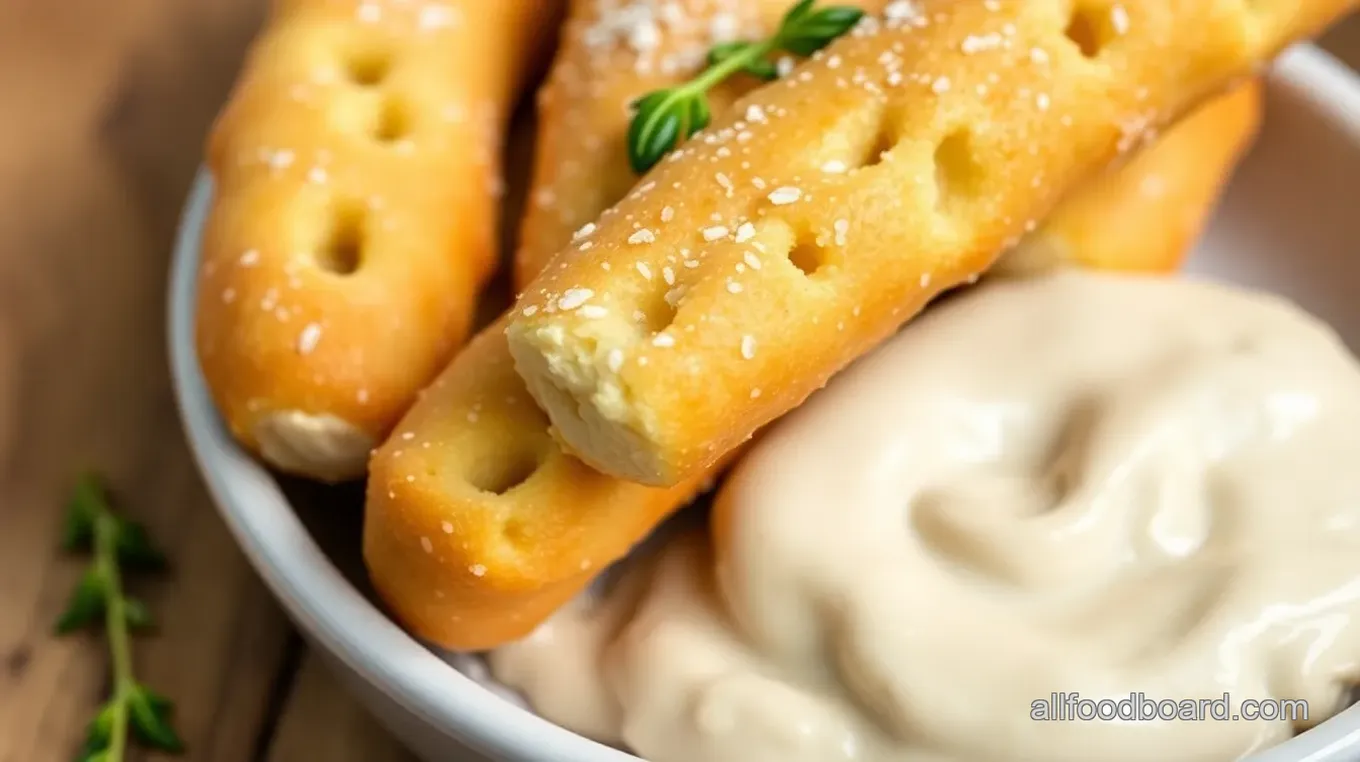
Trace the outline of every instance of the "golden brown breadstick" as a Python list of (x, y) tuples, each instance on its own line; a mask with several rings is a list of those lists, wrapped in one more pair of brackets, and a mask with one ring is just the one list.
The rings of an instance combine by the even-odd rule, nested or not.
[[(538, 139), (530, 201), (523, 218), (515, 261), (515, 287), (525, 289), (574, 232), (594, 220), (638, 181), (628, 162), (625, 144), (630, 104), (649, 91), (679, 84), (695, 74), (705, 48), (737, 31), (753, 39), (768, 35), (789, 7), (789, 0), (751, 0), (737, 4), (698, 0), (675, 5), (682, 11), (667, 18), (655, 10), (655, 18), (633, 19), (634, 29), (655, 27), (659, 31), (642, 46), (614, 45), (602, 31), (617, 27), (618, 13), (590, 0), (575, 4), (549, 78), (539, 93)], [(1259, 118), (1259, 96), (1253, 91), (1228, 94), (1205, 105), (1130, 162), (1079, 188), (1044, 226), (1003, 257), (996, 267), (1007, 272), (1030, 272), (1069, 262), (1120, 270), (1174, 270), (1198, 232), (1239, 155), (1254, 134)], [(714, 92), (709, 104), (715, 113), (723, 113), (735, 98), (759, 83), (750, 77), (735, 77)], [(881, 12), (887, 0), (844, 2), (874, 14)]]
[(662, 520), (704, 488), (703, 477), (668, 489), (650, 488), (601, 474), (564, 453), (548, 434), (548, 421), (525, 391), (506, 349), (503, 320), (480, 332), (419, 398), (372, 460), (365, 513), (364, 558), (376, 590), (401, 622), (418, 635), (451, 650), (486, 649), (528, 634), (538, 623), (586, 587), (599, 572), (626, 553)]
[[(588, 583), (598, 571), (621, 556), (699, 489), (693, 482), (678, 489), (649, 488), (604, 476), (566, 455), (548, 435), (548, 421), (532, 403), (521, 379), (512, 370), (502, 320), (479, 335), (428, 390), (373, 459), (365, 529), (366, 560), (377, 589), (398, 617), (420, 635), (451, 648), (487, 648), (523, 635)], [(553, 252), (568, 241), (574, 228), (556, 213), (576, 214), (596, 203), (601, 208), (624, 194), (630, 173), (619, 134), (613, 151), (584, 152), (582, 117), (622, 129), (627, 120), (621, 106), (642, 91), (639, 82), (664, 83), (658, 73), (637, 74), (642, 64), (680, 49), (666, 25), (654, 47), (639, 52), (620, 40), (608, 66), (581, 71), (580, 50), (603, 20), (595, 2), (580, 3), (555, 66), (551, 88), (558, 88), (541, 120), (573, 128), (540, 130), (547, 144), (562, 152), (563, 162), (545, 161), (540, 150), (537, 170), (566, 183), (558, 203), (542, 205), (527, 217), (523, 229), (539, 243), (520, 248), (520, 276), (539, 263), (533, 251)], [(1228, 113), (1216, 103), (1208, 107), (1228, 143), (1254, 123), (1254, 114)], [(596, 94), (619, 91), (618, 114), (605, 114), (596, 103), (578, 118), (567, 105)], [(576, 160), (590, 178), (615, 173), (614, 189), (559, 172), (562, 163)], [(718, 11), (703, 17), (692, 2), (681, 30), (710, 29)], [(517, 527), (511, 534), (533, 538), (531, 566), (505, 536), (507, 523)], [(1102, 209), (1110, 213), (1128, 203), (1117, 193)], [(584, 509), (597, 519), (584, 529), (577, 524)], [(522, 478), (527, 486), (498, 489)], [(599, 511), (586, 505), (601, 499)]]
[(1253, 141), (1260, 122), (1262, 99), (1260, 81), (1252, 80), (1196, 109), (1123, 165), (1114, 167), (1080, 186), (1059, 204), (1037, 229), (999, 259), (988, 275), (1030, 275), (1063, 263), (1119, 271), (1167, 272), (1177, 269), (1197, 239), (1239, 159)]
[(506, 332), (517, 369), (563, 441), (594, 468), (642, 483), (664, 486), (692, 478), (768, 422), (797, 405), (835, 372), (885, 338), (941, 291), (974, 279), (1082, 181), (1165, 125), (1260, 65), (1290, 41), (1315, 33), (1357, 0), (1243, 0), (1086, 2), (1052, 0), (900, 0), (889, 5), (884, 23), (864, 23), (790, 76), (755, 91), (657, 167), (520, 297)]
[[(592, 0), (573, 0), (550, 73), (538, 95), (538, 133), (529, 201), (520, 228), (520, 242), (514, 258), (516, 288), (523, 288), (569, 240), (573, 233), (620, 199), (638, 180), (628, 162), (625, 144), (630, 104), (643, 94), (684, 81), (701, 69), (711, 46), (736, 39), (757, 39), (766, 36), (790, 8), (792, 0), (685, 0), (667, 4), (638, 3), (625, 9)], [(709, 107), (719, 114), (759, 81), (739, 74), (710, 91)], [(881, 7), (886, 0), (870, 0), (850, 5)]]
[(535, 56), (554, 29), (553, 0), (408, 2), (363, 0), (293, 0), (277, 4), (211, 137), (208, 158), (216, 183), (216, 200), (205, 232), (197, 320), (197, 348), (209, 387), (226, 422), (239, 441), (278, 469), (325, 480), (362, 476), (369, 452), (466, 337), (478, 290), (494, 269), (502, 126)]

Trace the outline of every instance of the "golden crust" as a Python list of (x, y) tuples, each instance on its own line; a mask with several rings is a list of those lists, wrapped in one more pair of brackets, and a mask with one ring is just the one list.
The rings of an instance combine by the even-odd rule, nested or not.
[[(576, 0), (562, 32), (561, 43), (547, 79), (538, 94), (538, 129), (529, 202), (520, 226), (520, 242), (514, 258), (516, 288), (525, 287), (569, 241), (572, 234), (626, 194), (638, 181), (627, 160), (626, 143), (630, 104), (642, 94), (681, 83), (702, 68), (707, 50), (714, 44), (734, 39), (758, 39), (768, 34), (788, 10), (791, 0), (678, 0), (668, 6), (673, 9), (669, 18), (658, 12), (644, 24), (657, 30), (654, 38), (629, 42), (629, 28), (618, 25), (619, 11), (595, 0)], [(722, 113), (740, 96), (758, 84), (756, 79), (738, 74), (709, 92), (709, 105), (714, 113)], [(872, 0), (853, 5), (880, 8), (885, 0)]]
[(583, 590), (600, 571), (623, 556), (658, 523), (704, 488), (703, 477), (668, 489), (649, 488), (600, 474), (564, 453), (549, 436), (547, 419), (534, 404), (514, 370), (505, 344), (503, 320), (481, 332), (422, 394), (372, 460), (366, 505), (363, 550), (371, 580), (396, 617), (416, 634), (449, 649), (483, 650), (526, 635), (553, 611)]
[[(548, 80), (540, 90), (538, 136), (531, 190), (514, 261), (516, 287), (522, 291), (547, 265), (573, 233), (594, 220), (638, 181), (626, 159), (628, 105), (647, 92), (681, 83), (697, 72), (702, 51), (716, 41), (712, 29), (740, 30), (750, 39), (768, 35), (788, 8), (788, 0), (764, 0), (734, 4), (700, 0), (679, 3), (679, 21), (662, 24), (654, 46), (643, 53), (598, 39), (608, 20), (598, 3), (588, 0), (575, 7)], [(1029, 272), (1068, 263), (1123, 270), (1174, 270), (1195, 238), (1235, 160), (1254, 134), (1259, 120), (1259, 95), (1253, 88), (1214, 99), (1128, 163), (1075, 191), (1041, 228), (1002, 258), (996, 268), (1011, 273)], [(733, 77), (710, 95), (713, 113), (724, 113), (734, 100), (760, 83), (749, 77)], [(887, 0), (866, 0), (850, 4), (880, 14)]]
[(494, 269), (501, 130), (536, 51), (554, 28), (550, 0), (498, 3), (464, 0), (426, 3), (296, 0), (278, 3), (210, 137), (208, 159), (216, 181), (216, 199), (205, 231), (197, 324), (198, 355), (216, 403), (236, 439), (280, 469), (328, 481), (361, 476), (369, 452), (467, 336), (479, 289)]
[(888, 24), (863, 24), (785, 79), (754, 91), (645, 177), (633, 192), (601, 216), (594, 229), (531, 284), (513, 312), (506, 334), (518, 371), (565, 444), (596, 469), (642, 483), (667, 486), (694, 477), (765, 424), (797, 405), (841, 368), (889, 335), (941, 291), (974, 279), (1073, 189), (1140, 141), (1248, 73), (1291, 41), (1315, 33), (1356, 0), (1208, 0), (1194, 4), (1162, 0), (1071, 4), (1057, 0), (924, 0), (896, 4)]
[(1226, 94), (1207, 102), (1125, 163), (1080, 186), (1052, 211), (1041, 227), (1000, 258), (988, 274), (993, 276), (1030, 274), (1063, 264), (1118, 271), (1165, 272), (1177, 270), (1203, 229), (1238, 161), (1254, 140), (1263, 108), (1260, 81), (1252, 80)]

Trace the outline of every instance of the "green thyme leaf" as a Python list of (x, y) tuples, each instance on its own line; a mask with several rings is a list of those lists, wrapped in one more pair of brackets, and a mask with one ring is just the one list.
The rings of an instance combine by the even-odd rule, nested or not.
[(809, 12), (814, 4), (815, 0), (798, 0), (786, 13), (781, 23), (781, 29), (787, 28), (799, 23), (804, 16)]
[(173, 707), (170, 702), (144, 686), (138, 685), (131, 693), (128, 700), (130, 723), (134, 734), (140, 742), (151, 748), (172, 753), (183, 751), (184, 745), (169, 720)]
[(118, 524), (116, 543), (116, 549), (119, 563), (131, 569), (149, 571), (157, 571), (165, 568), (166, 562), (164, 554), (152, 544), (144, 527), (136, 522), (120, 520)]
[(652, 93), (638, 102), (633, 120), (630, 124), (628, 139), (630, 164), (636, 173), (641, 174), (649, 169), (674, 147), (680, 138), (683, 126), (682, 109), (688, 109), (685, 96), (677, 90), (663, 90)]
[(743, 68), (744, 72), (764, 81), (772, 81), (778, 78), (778, 70), (777, 66), (766, 58), (761, 58), (752, 61)]
[(115, 515), (98, 480), (93, 475), (81, 478), (68, 505), (62, 544), (70, 550), (91, 550), (94, 557), (82, 575), (54, 629), (59, 633), (69, 633), (87, 626), (111, 611), (122, 615), (108, 617), (106, 638), (109, 648), (113, 694), (87, 726), (85, 739), (74, 758), (75, 762), (124, 762), (129, 730), (144, 746), (172, 753), (182, 751), (183, 744), (170, 721), (171, 701), (135, 681), (129, 632), (152, 627), (152, 618), (144, 602), (123, 593), (121, 567), (155, 569), (165, 566), (165, 556), (153, 546), (143, 526)]
[(685, 135), (686, 139), (707, 126), (711, 120), (711, 113), (705, 99), (695, 99), (690, 101), (688, 118)]
[(82, 749), (76, 758), (76, 762), (111, 762), (111, 758), (108, 750), (104, 749), (88, 750)]
[(89, 760), (95, 760), (107, 750), (111, 741), (116, 711), (114, 701), (105, 704), (87, 726), (86, 735), (84, 742), (77, 756), (77, 762), (85, 762)]
[(83, 574), (79, 582), (69, 598), (66, 608), (57, 621), (55, 628), (58, 634), (67, 634), (86, 627), (103, 615), (105, 608), (105, 580), (95, 567), (90, 567)]
[(854, 27), (864, 15), (862, 9), (840, 6), (832, 6), (804, 14), (791, 23), (786, 21), (776, 38), (778, 47), (802, 56), (811, 55)]
[(730, 76), (740, 72), (768, 81), (778, 78), (778, 67), (768, 58), (772, 53), (781, 50), (804, 56), (814, 53), (854, 26), (863, 16), (863, 10), (844, 6), (814, 9), (814, 0), (799, 0), (786, 13), (779, 29), (771, 38), (759, 41), (732, 41), (716, 45), (708, 51), (706, 69), (693, 79), (674, 87), (651, 92), (636, 101), (627, 136), (627, 149), (630, 165), (636, 174), (644, 174), (680, 143), (708, 125), (711, 119), (707, 96), (709, 90)]

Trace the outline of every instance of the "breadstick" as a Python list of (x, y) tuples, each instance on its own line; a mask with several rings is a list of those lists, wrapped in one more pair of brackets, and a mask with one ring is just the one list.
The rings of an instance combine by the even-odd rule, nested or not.
[(1254, 140), (1261, 118), (1262, 98), (1260, 82), (1253, 79), (1198, 108), (1121, 166), (1114, 167), (1080, 186), (1062, 201), (1034, 232), (1000, 257), (989, 276), (1029, 275), (1064, 264), (1119, 271), (1168, 272), (1176, 270), (1199, 237), (1238, 161)]
[(704, 476), (661, 490), (605, 476), (563, 452), (548, 433), (548, 421), (526, 392), (508, 354), (502, 319), (475, 337), (420, 397), (371, 461), (362, 547), (372, 583), (397, 618), (416, 635), (451, 650), (482, 650), (522, 637), (582, 590), (608, 565), (622, 557), (659, 523), (706, 487)]
[(467, 337), (478, 291), (494, 269), (502, 127), (535, 57), (554, 30), (552, 0), (404, 2), (294, 0), (278, 3), (210, 137), (208, 160), (216, 182), (216, 200), (204, 234), (196, 342), (207, 384), (229, 428), (240, 442), (279, 470), (331, 481), (362, 476), (370, 451)]
[[(751, 0), (737, 4), (700, 0), (675, 4), (681, 12), (668, 16), (643, 4), (641, 18), (621, 18), (618, 11), (587, 0), (575, 4), (549, 77), (539, 94), (538, 143), (529, 203), (520, 228), (520, 243), (515, 256), (515, 287), (524, 290), (575, 231), (594, 221), (600, 213), (624, 196), (637, 180), (628, 162), (625, 147), (629, 104), (648, 92), (680, 83), (696, 73), (705, 50), (739, 30), (747, 38), (767, 36), (788, 8), (790, 0)], [(1074, 192), (1048, 222), (997, 263), (1005, 272), (1032, 272), (1068, 262), (1119, 270), (1174, 270), (1195, 237), (1243, 148), (1250, 142), (1259, 121), (1259, 95), (1254, 88), (1210, 101), (1127, 164)], [(723, 113), (736, 97), (759, 84), (748, 76), (726, 81), (709, 99), (714, 113)], [(621, 47), (609, 34), (648, 30), (641, 40)], [(887, 0), (845, 1), (870, 13), (881, 12)]]
[[(659, 522), (695, 495), (701, 485), (693, 482), (676, 489), (650, 488), (602, 475), (564, 453), (548, 434), (548, 419), (538, 411), (513, 368), (501, 321), (480, 334), (420, 399), (372, 461), (365, 529), (365, 558), (376, 588), (398, 618), (425, 638), (452, 649), (486, 649), (524, 635), (584, 587), (602, 569), (625, 554)], [(640, 92), (638, 82), (660, 83), (659, 74), (637, 74), (646, 63), (681, 49), (667, 25), (653, 47), (636, 51), (624, 41), (613, 41), (610, 67), (592, 68), (584, 78), (573, 52), (605, 22), (596, 3), (578, 4), (562, 49), (552, 75), (558, 95), (548, 98), (540, 119), (573, 129), (541, 131), (547, 145), (569, 146), (562, 155), (581, 157), (581, 123), (553, 104), (578, 102), (611, 81), (627, 85), (618, 106)], [(561, 223), (554, 210), (575, 214), (593, 202), (603, 206), (626, 193), (626, 179), (609, 188), (601, 170), (607, 166), (630, 178), (619, 135), (617, 156), (605, 151), (581, 159), (596, 183), (572, 177), (558, 203), (539, 205), (539, 225), (528, 220), (522, 228), (540, 243), (520, 248), (520, 275), (539, 264), (532, 251), (554, 251), (569, 241), (574, 225)], [(1230, 143), (1255, 114), (1229, 113), (1215, 102), (1212, 121)], [(712, 28), (718, 15), (700, 16), (691, 2), (682, 32)], [(517, 527), (511, 534), (533, 538), (530, 564), (506, 536), (505, 526)], [(538, 169), (560, 177), (561, 162), (544, 162), (540, 150)], [(608, 117), (620, 131), (627, 124), (623, 111)], [(596, 103), (585, 116), (608, 122)], [(1102, 207), (1112, 214), (1126, 202), (1117, 199)], [(741, 14), (759, 3), (749, 3), (728, 12)], [(593, 519), (589, 527), (579, 526), (583, 514)]]
[[(531, 188), (514, 260), (516, 288), (526, 286), (579, 229), (625, 195), (638, 180), (629, 165), (625, 146), (630, 104), (645, 93), (678, 84), (701, 70), (710, 47), (736, 39), (754, 39), (766, 36), (788, 10), (792, 0), (684, 0), (668, 4), (636, 3), (625, 10), (593, 0), (575, 0), (563, 30), (560, 46), (547, 79), (538, 94), (538, 131)], [(758, 84), (756, 79), (739, 74), (710, 91), (709, 105), (715, 113), (722, 113), (740, 96)], [(880, 8), (885, 0), (843, 4)]]
[(831, 375), (887, 337), (941, 291), (975, 279), (1074, 188), (1151, 134), (1258, 67), (1288, 43), (1318, 31), (1357, 0), (1208, 0), (1192, 3), (1163, 0), (1071, 3), (1053, 0), (895, 0), (882, 20), (865, 22), (786, 78), (752, 92), (653, 170), (520, 297), (506, 331), (516, 367), (562, 441), (589, 465), (622, 478), (662, 487), (691, 478), (824, 384)]

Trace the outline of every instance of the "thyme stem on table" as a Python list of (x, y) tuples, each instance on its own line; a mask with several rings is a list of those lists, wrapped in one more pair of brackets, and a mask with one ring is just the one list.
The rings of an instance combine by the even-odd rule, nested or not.
[(102, 618), (110, 658), (111, 694), (89, 724), (76, 762), (123, 762), (131, 736), (146, 747), (172, 753), (182, 752), (184, 746), (169, 720), (174, 707), (170, 701), (135, 679), (131, 646), (131, 632), (148, 629), (153, 624), (145, 604), (124, 592), (123, 571), (158, 570), (165, 566), (164, 556), (151, 544), (143, 526), (116, 515), (98, 478), (87, 474), (80, 479), (67, 507), (63, 546), (69, 552), (89, 552), (92, 557), (55, 626), (57, 634), (69, 634), (92, 626)]

